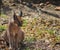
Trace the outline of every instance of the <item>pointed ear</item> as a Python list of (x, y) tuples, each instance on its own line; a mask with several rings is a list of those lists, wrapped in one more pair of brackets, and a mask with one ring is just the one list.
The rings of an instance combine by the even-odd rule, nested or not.
[(22, 11), (20, 10), (21, 11), (16, 10), (18, 11), (14, 11), (14, 16), (13, 17), (17, 16), (18, 17), (22, 17)]
[(17, 16), (16, 15), (16, 13), (14, 11), (13, 14), (14, 12), (13, 17)]
[(15, 20), (17, 16), (14, 10), (13, 14), (14, 12), (13, 17), (14, 21)]
[(22, 24), (22, 18), (21, 20), (22, 15), (22, 11), (15, 13), (14, 11), (13, 17), (14, 23), (15, 23), (19, 26), (23, 25)]
[(22, 17), (22, 11), (20, 11), (19, 16)]

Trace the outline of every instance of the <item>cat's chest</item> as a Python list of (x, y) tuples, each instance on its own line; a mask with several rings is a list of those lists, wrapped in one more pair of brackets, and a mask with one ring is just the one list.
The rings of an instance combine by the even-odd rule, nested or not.
[(14, 37), (18, 36), (19, 29), (15, 28), (12, 29), (8, 32), (10, 32), (10, 36)]

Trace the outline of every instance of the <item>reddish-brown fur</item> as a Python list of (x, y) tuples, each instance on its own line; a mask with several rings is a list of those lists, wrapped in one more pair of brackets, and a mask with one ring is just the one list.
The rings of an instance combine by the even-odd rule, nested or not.
[(19, 43), (20, 45), (23, 41), (24, 37), (24, 32), (19, 28), (17, 24), (13, 23), (10, 23), (8, 31), (9, 31), (10, 38), (7, 34), (8, 34), (6, 31), (5, 36), (4, 38), (7, 43), (9, 43), (9, 37), (11, 41), (10, 40), (13, 50), (18, 50), (19, 46), (20, 48)]
[[(2, 36), (4, 39), (6, 41), (7, 45), (9, 47), (10, 44), (11, 44), (12, 50), (18, 50), (18, 48), (20, 48), (23, 41), (24, 39), (24, 32), (20, 28), (19, 26), (20, 26), (20, 24), (22, 24), (22, 22), (21, 22), (21, 17), (16, 16), (16, 14), (14, 14), (13, 18), (15, 18), (14, 20), (14, 22), (10, 22), (8, 28), (6, 31), (3, 36)], [(10, 43), (9, 43), (9, 39), (10, 39)], [(16, 18), (18, 19), (16, 20)], [(17, 17), (15, 18), (15, 17)], [(17, 20), (19, 20), (17, 21)], [(19, 22), (18, 22), (19, 21)]]

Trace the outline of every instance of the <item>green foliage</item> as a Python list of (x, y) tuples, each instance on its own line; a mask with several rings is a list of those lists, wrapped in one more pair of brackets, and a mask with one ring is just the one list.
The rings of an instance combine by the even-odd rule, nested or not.
[(39, 29), (37, 29), (37, 33), (40, 35), (41, 35), (43, 31)]
[(28, 42), (32, 42), (35, 41), (35, 38), (33, 37), (27, 37), (24, 39)]
[(51, 35), (53, 35), (54, 34), (54, 30), (47, 30), (47, 32)]
[(30, 50), (29, 46), (28, 48), (27, 46), (25, 50)]
[(23, 27), (27, 26), (28, 22), (25, 18), (23, 21)]
[(0, 18), (1, 17), (5, 19), (8, 17), (4, 14), (0, 14)]
[(0, 32), (4, 31), (6, 28), (6, 26), (2, 25), (0, 25)]
[(56, 41), (60, 41), (60, 36), (56, 36), (55, 39), (56, 37)]

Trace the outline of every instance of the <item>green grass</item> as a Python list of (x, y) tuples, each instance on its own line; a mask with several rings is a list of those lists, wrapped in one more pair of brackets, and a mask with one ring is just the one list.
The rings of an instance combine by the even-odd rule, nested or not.
[(31, 42), (35, 41), (35, 38), (33, 37), (29, 37), (25, 38), (25, 41), (30, 42)]
[(8, 17), (4, 14), (0, 14), (0, 18), (1, 17), (5, 19)]
[(22, 27), (23, 27), (27, 26), (28, 22), (25, 18), (23, 21), (23, 23)]
[(4, 25), (0, 25), (0, 32), (4, 31), (6, 28), (6, 26)]
[(60, 41), (60, 36), (56, 36), (55, 39), (56, 37), (56, 41)]
[(29, 46), (28, 48), (27, 46), (25, 50), (30, 50)]
[(47, 32), (51, 35), (53, 35), (54, 34), (54, 30), (47, 30)]

